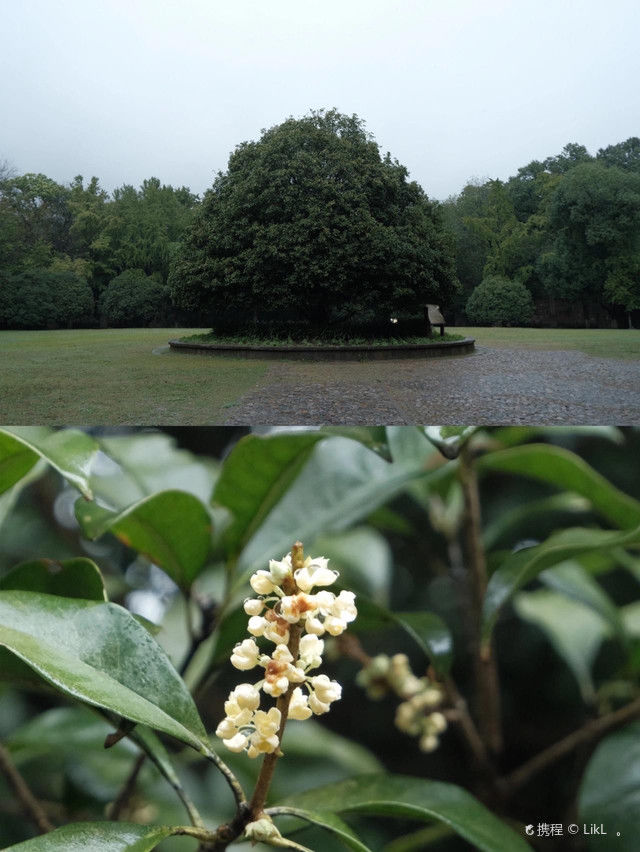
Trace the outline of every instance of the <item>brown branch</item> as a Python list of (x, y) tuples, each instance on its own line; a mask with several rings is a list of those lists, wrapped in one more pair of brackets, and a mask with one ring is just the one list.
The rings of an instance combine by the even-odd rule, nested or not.
[(470, 580), (472, 596), (472, 618), (474, 667), (478, 702), (478, 718), (480, 733), (490, 752), (499, 753), (502, 749), (503, 742), (502, 735), (500, 698), (497, 668), (491, 646), (481, 644), (481, 621), (483, 605), (487, 584), (487, 576), (484, 550), (482, 542), (481, 512), (477, 474), (469, 446), (464, 446), (461, 453), (458, 474), (462, 489), (464, 502), (463, 528), (466, 558), (470, 571)]
[(448, 719), (458, 724), (471, 753), (479, 768), (491, 775), (494, 773), (485, 744), (481, 737), (469, 712), (467, 702), (458, 690), (453, 680), (448, 676), (443, 683), (447, 697), (453, 709), (445, 713)]
[(591, 742), (600, 738), (610, 730), (623, 724), (640, 715), (640, 697), (617, 710), (590, 721), (580, 728), (536, 755), (521, 766), (500, 780), (500, 785), (503, 790), (510, 793), (526, 784), (531, 778), (581, 745)]
[(14, 763), (7, 748), (0, 742), (0, 769), (13, 789), (25, 813), (36, 826), (40, 834), (44, 834), (54, 830), (54, 826), (49, 820), (42, 807), (31, 791)]
[(108, 814), (108, 819), (116, 822), (127, 805), (130, 798), (134, 793), (138, 777), (146, 759), (146, 754), (142, 751), (138, 756), (126, 781), (110, 808)]

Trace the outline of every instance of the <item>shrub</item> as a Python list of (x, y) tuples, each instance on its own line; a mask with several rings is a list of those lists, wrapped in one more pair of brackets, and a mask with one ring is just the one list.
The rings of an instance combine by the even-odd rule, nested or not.
[(94, 307), (92, 292), (86, 280), (69, 271), (54, 271), (50, 269), (35, 268), (24, 272), (3, 274), (0, 280), (0, 327), (15, 329), (37, 329), (61, 327), (70, 328), (89, 324), (93, 321)]
[(469, 319), (473, 324), (481, 325), (506, 326), (525, 326), (530, 324), (533, 314), (534, 306), (530, 291), (520, 282), (497, 276), (491, 276), (484, 279), (480, 285), (473, 291), (466, 304), (466, 312)]
[(102, 295), (100, 302), (101, 314), (109, 326), (130, 327), (160, 325), (165, 324), (170, 307), (167, 288), (138, 268), (125, 271), (111, 281)]

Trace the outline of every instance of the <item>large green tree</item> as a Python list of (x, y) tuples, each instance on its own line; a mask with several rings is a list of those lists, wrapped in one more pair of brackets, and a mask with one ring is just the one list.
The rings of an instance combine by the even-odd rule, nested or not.
[(356, 116), (348, 117), (333, 110), (314, 112), (299, 120), (291, 119), (264, 132), (259, 141), (240, 144), (230, 158), (227, 172), (218, 175), (175, 258), (169, 280), (175, 302), (182, 308), (201, 311), (204, 320), (229, 311), (248, 319), (282, 316), (318, 323), (386, 320), (391, 314), (416, 312), (427, 301), (448, 305), (457, 287), (449, 236), (442, 229), (438, 207), (430, 202), (418, 184), (408, 180), (408, 171), (388, 155), (381, 157), (378, 146)]

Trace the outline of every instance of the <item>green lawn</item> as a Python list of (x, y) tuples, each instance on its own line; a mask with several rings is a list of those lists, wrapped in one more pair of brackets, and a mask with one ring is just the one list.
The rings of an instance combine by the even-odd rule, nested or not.
[(267, 368), (263, 363), (250, 360), (183, 355), (176, 353), (154, 354), (153, 350), (166, 345), (169, 339), (198, 331), (194, 329), (109, 329), (105, 330), (0, 331), (0, 422), (7, 424), (212, 424), (224, 422), (225, 408), (259, 380)]
[(577, 350), (593, 356), (632, 359), (640, 358), (640, 330), (630, 329), (542, 329), (520, 328), (454, 327), (452, 331), (474, 337), (478, 346), (506, 348), (524, 348), (548, 350)]
[[(23, 332), (0, 331), (0, 422), (18, 424), (174, 424), (191, 425), (224, 423), (228, 416), (228, 408), (262, 379), (272, 361), (196, 355), (153, 350), (165, 349), (168, 339), (204, 331), (196, 329), (109, 329)], [(507, 348), (556, 349), (575, 349), (597, 357), (640, 358), (640, 330), (580, 330), (488, 328), (456, 328), (450, 330), (475, 337), (478, 346)], [(290, 371), (304, 373), (310, 364), (290, 362)], [(328, 382), (332, 380), (331, 364), (325, 363), (323, 371)], [(353, 364), (353, 378), (362, 374), (362, 364)], [(339, 365), (342, 381), (348, 368), (346, 362)]]

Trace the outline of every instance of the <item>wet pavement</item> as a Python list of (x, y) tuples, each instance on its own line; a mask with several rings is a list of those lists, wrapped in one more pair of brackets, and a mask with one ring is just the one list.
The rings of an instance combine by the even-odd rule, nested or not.
[(552, 351), (478, 347), (473, 354), (457, 357), (361, 362), (312, 363), (285, 361), (270, 364), (264, 379), (229, 409), (227, 424), (305, 425), (310, 424), (400, 424), (423, 423), (454, 424), (599, 424), (640, 425), (640, 361), (599, 358), (576, 351)]

